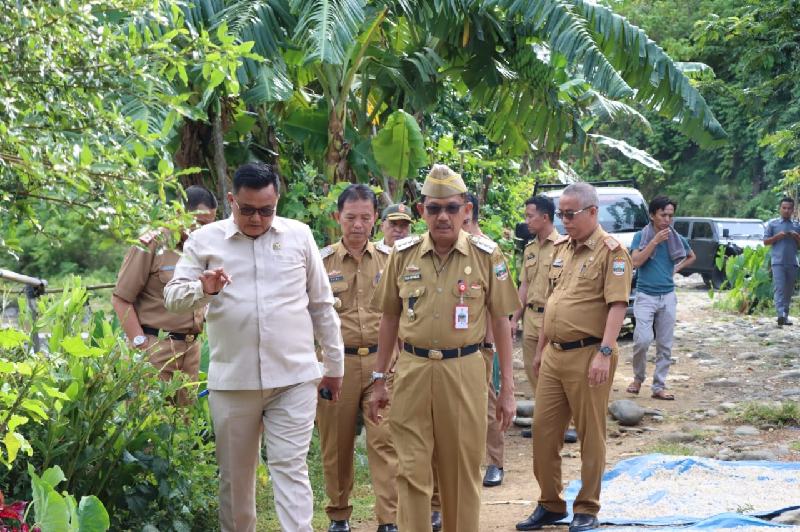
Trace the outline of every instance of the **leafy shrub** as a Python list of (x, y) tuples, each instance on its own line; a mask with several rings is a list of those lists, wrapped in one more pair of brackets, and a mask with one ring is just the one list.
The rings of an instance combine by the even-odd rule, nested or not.
[(734, 256), (726, 256), (722, 246), (716, 258), (717, 267), (724, 270), (727, 278), (724, 287), (729, 287), (728, 291), (721, 296), (720, 305), (724, 308), (742, 313), (750, 314), (768, 308), (771, 303), (773, 289), (770, 271), (770, 259), (769, 248), (762, 246), (755, 248), (745, 248), (742, 254)]
[(779, 427), (788, 426), (800, 426), (800, 403), (792, 401), (787, 401), (783, 402), (768, 403), (760, 402), (750, 402), (740, 405), (728, 415), (729, 419), (738, 422), (742, 422), (754, 425), (775, 425)]

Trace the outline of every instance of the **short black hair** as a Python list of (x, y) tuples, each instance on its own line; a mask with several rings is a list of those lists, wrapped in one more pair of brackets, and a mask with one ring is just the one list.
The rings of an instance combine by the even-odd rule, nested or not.
[(554, 220), (555, 210), (555, 203), (550, 197), (543, 195), (536, 195), (528, 198), (525, 202), (525, 206), (534, 205), (537, 211), (541, 214), (546, 214), (551, 222)]
[(662, 195), (657, 195), (650, 201), (648, 206), (649, 214), (654, 215), (658, 212), (657, 211), (665, 209), (667, 206), (672, 205), (675, 211), (677, 208), (677, 202), (666, 196)]
[(247, 163), (239, 167), (234, 174), (233, 183), (233, 191), (235, 195), (242, 188), (248, 188), (258, 190), (265, 188), (271, 185), (273, 186), (276, 194), (280, 194), (280, 177), (273, 165), (261, 162), (255, 163)]
[(198, 185), (192, 185), (185, 190), (186, 196), (186, 201), (185, 206), (188, 211), (196, 211), (201, 204), (212, 209), (216, 209), (218, 205), (215, 197), (209, 190), (202, 186)]
[(466, 192), (466, 201), (470, 202), (473, 206), (471, 218), (473, 223), (477, 223), (479, 218), (480, 201), (476, 195), (470, 192)]
[(378, 210), (378, 203), (376, 195), (370, 187), (364, 184), (351, 184), (344, 189), (339, 196), (337, 202), (337, 208), (340, 213), (343, 209), (345, 202), (350, 201), (367, 200), (371, 201), (375, 212)]
[(779, 205), (785, 202), (791, 203), (793, 205), (795, 204), (795, 200), (793, 198), (786, 196), (782, 198)]

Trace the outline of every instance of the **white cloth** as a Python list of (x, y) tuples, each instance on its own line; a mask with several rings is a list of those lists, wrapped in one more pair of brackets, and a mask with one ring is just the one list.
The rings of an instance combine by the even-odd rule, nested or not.
[[(182, 312), (208, 304), (206, 320), (211, 355), (210, 359), (208, 388), (212, 390), (256, 390), (282, 387), (318, 379), (321, 375), (314, 348), (314, 334), (322, 348), (325, 376), (338, 377), (343, 376), (343, 346), (339, 318), (333, 307), (334, 300), (326, 272), (310, 229), (305, 224), (276, 216), (269, 231), (257, 238), (250, 238), (239, 231), (232, 218), (209, 224), (190, 234), (173, 277), (164, 290), (166, 308), (174, 312)], [(222, 266), (232, 280), (218, 295), (206, 296), (198, 279), (202, 271)]]
[(276, 511), (281, 528), (285, 532), (312, 532), (313, 495), (308, 476), (307, 455), (314, 425), (317, 397), (316, 380), (290, 387), (258, 391), (210, 391), (209, 403), (214, 426), (220, 481), (219, 492), (220, 506), (219, 513), (221, 532), (256, 532), (255, 484), (259, 452), (259, 433), (263, 422), (268, 469), (272, 480)]

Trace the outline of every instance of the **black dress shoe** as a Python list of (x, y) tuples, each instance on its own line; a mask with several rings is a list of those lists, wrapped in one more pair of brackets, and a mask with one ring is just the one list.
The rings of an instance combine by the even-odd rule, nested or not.
[(435, 532), (441, 531), (442, 527), (442, 516), (440, 511), (432, 511), (431, 516), (431, 520), (432, 530)]
[(348, 520), (332, 520), (328, 528), (328, 532), (350, 532), (350, 528), (349, 525)]
[(552, 525), (568, 516), (566, 512), (562, 513), (552, 512), (538, 504), (534, 511), (527, 519), (516, 524), (516, 530), (524, 531), (533, 530), (537, 530), (547, 525)]
[(529, 429), (525, 428), (527, 429), (522, 429), (520, 433), (523, 438), (532, 438), (532, 429)]
[(504, 475), (503, 469), (499, 468), (495, 465), (488, 465), (482, 482), (484, 487), (492, 487), (500, 485), (502, 482)]
[(564, 434), (564, 442), (567, 443), (575, 443), (578, 441), (578, 437), (577, 433), (575, 429), (567, 429)]
[(592, 514), (575, 513), (569, 527), (569, 532), (579, 532), (591, 530), (599, 528), (600, 524), (598, 518)]
[(398, 532), (398, 530), (397, 525), (393, 524), (382, 524), (377, 527), (377, 532)]

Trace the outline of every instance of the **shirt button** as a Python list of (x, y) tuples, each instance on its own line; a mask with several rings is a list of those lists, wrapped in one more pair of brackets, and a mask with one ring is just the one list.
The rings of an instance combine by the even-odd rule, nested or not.
[(438, 345), (438, 340), (433, 340), (432, 342), (434, 345)]
[(358, 289), (358, 293), (362, 293), (364, 291), (362, 289)]
[(442, 292), (442, 288), (441, 287), (437, 287), (436, 289), (437, 293), (441, 293)]
[(438, 314), (440, 313), (434, 313), (434, 318), (438, 319), (440, 315)]

